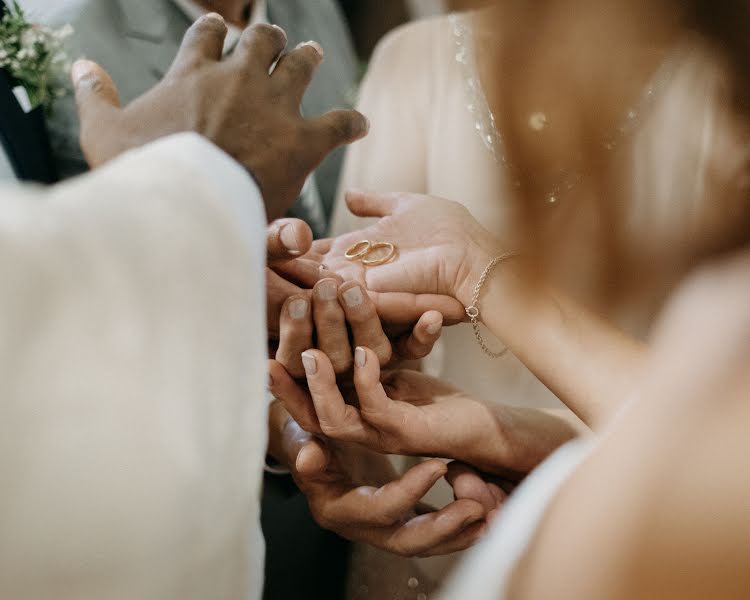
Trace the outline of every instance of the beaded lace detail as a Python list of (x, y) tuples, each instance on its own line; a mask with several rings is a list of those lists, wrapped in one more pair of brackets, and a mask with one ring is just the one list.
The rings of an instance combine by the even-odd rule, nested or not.
[[(461, 70), (467, 93), (467, 109), (473, 118), (474, 126), (483, 143), (498, 164), (502, 165), (508, 172), (511, 177), (513, 187), (517, 188), (521, 185), (517, 170), (507, 157), (504, 146), (504, 140), (497, 127), (496, 118), (491, 109), (482, 84), (477, 63), (475, 38), (471, 22), (471, 13), (457, 13), (449, 16), (454, 38), (455, 58)], [(601, 140), (601, 147), (607, 151), (614, 151), (623, 139), (631, 135), (637, 128), (640, 118), (652, 105), (659, 92), (664, 89), (671, 80), (674, 61), (674, 55), (660, 66), (643, 92), (637, 104), (626, 112), (622, 123)], [(555, 204), (563, 194), (575, 188), (583, 179), (582, 171), (575, 169), (562, 169), (556, 176), (557, 183), (546, 193), (545, 200), (550, 204)]]
[(473, 31), (472, 31), (469, 14), (451, 14), (449, 18), (453, 31), (456, 54), (455, 59), (460, 66), (467, 91), (468, 102), (467, 107), (474, 120), (474, 126), (486, 147), (498, 163), (507, 164), (502, 150), (503, 141), (497, 129), (494, 115), (490, 108), (480, 79), (477, 65)]

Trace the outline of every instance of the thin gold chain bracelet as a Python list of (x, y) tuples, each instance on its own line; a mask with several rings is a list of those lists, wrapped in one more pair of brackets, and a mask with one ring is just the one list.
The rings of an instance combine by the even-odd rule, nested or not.
[(483, 287), (494, 268), (499, 264), (505, 261), (518, 256), (518, 252), (508, 252), (494, 258), (486, 267), (480, 277), (474, 289), (471, 305), (465, 309), (466, 313), (470, 320), (476, 338), (479, 345), (485, 354), (491, 358), (496, 359), (505, 355), (508, 351), (507, 347), (498, 352), (492, 351), (486, 344), (480, 330), (480, 319), (481, 315), (479, 298)]

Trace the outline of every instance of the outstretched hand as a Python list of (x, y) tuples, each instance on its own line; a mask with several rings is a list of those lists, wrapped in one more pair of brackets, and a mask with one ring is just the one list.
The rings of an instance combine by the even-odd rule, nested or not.
[(175, 61), (162, 82), (126, 107), (121, 107), (115, 83), (101, 67), (89, 61), (79, 61), (73, 66), (72, 75), (81, 122), (81, 146), (90, 165), (96, 167), (127, 150), (178, 132), (194, 131), (205, 136), (247, 168), (256, 178), (264, 198), (270, 220), (282, 216), (297, 198), (307, 177), (333, 149), (366, 136), (369, 126), (365, 117), (354, 111), (334, 111), (312, 120), (302, 118), (300, 110), (302, 98), (323, 56), (318, 44), (304, 44), (284, 54), (287, 39), (282, 29), (269, 25), (255, 25), (245, 30), (232, 56), (222, 61), (222, 49), (228, 28), (220, 15), (213, 13), (200, 18), (187, 32)]

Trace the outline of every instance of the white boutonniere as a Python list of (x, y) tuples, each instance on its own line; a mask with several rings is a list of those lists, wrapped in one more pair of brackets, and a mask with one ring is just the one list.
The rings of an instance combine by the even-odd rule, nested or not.
[(64, 50), (64, 41), (73, 34), (73, 27), (67, 25), (59, 29), (53, 29), (29, 22), (24, 11), (17, 0), (13, 0), (4, 16), (0, 20), (0, 68), (5, 69), (12, 79), (26, 90), (32, 108), (42, 107), (49, 112), (55, 99), (66, 94), (65, 80), (70, 69), (70, 62)]

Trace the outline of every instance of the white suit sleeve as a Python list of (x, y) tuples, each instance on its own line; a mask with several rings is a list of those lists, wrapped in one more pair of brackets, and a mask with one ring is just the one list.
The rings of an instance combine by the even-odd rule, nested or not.
[(266, 336), (263, 280), (265, 253), (265, 218), (258, 188), (240, 166), (200, 137), (186, 133), (138, 150), (87, 176), (47, 190), (15, 187), (0, 189), (0, 490), (0, 598), (69, 600), (259, 599), (262, 586), (263, 545), (259, 523), (259, 494), (266, 439)]

